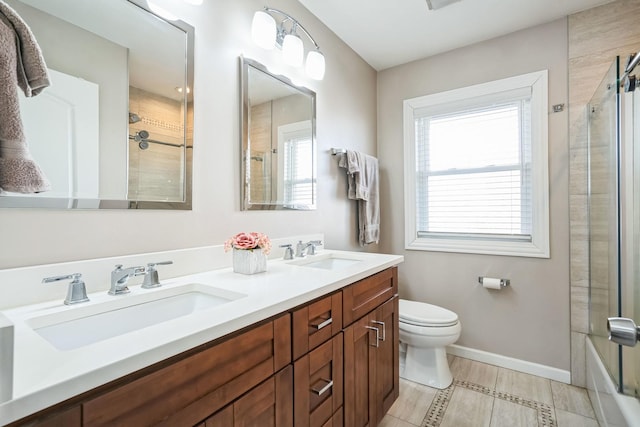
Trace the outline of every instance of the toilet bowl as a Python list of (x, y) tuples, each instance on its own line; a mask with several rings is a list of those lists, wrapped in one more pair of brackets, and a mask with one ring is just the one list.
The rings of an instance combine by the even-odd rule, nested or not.
[(452, 382), (453, 378), (449, 368), (445, 347), (456, 342), (461, 334), (461, 326), (456, 313), (438, 306), (425, 303), (399, 299), (399, 336), (401, 345), (400, 376), (405, 379), (439, 389), (447, 388)]

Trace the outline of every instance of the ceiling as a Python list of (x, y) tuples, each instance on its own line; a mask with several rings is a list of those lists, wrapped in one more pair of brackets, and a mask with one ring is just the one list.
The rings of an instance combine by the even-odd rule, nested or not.
[(334, 32), (376, 70), (381, 70), (506, 34), (547, 22), (612, 1), (608, 0), (459, 0), (434, 10), (429, 10), (425, 0), (298, 0)]

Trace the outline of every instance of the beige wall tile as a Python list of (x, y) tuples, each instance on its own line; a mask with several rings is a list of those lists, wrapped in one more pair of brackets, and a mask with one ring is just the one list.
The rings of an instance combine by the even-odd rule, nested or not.
[(574, 58), (591, 54), (592, 52), (605, 50), (613, 46), (619, 46), (633, 42), (640, 44), (640, 32), (637, 25), (637, 17), (640, 12), (640, 2), (636, 0), (619, 0), (569, 16), (569, 57)]
[(572, 356), (571, 367), (571, 380), (574, 385), (581, 387), (586, 387), (586, 378), (585, 343), (586, 335), (582, 333), (572, 332), (571, 335), (571, 352)]
[(581, 287), (571, 286), (571, 331), (584, 333), (588, 333), (589, 329), (589, 288)]
[(572, 239), (570, 246), (570, 256), (571, 268), (570, 272), (571, 276), (571, 286), (580, 286), (587, 287), (589, 284), (589, 243), (587, 239)]

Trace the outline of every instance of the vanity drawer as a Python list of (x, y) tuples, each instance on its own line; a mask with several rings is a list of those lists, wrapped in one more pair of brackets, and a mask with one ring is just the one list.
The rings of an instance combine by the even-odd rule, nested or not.
[(343, 333), (339, 334), (298, 360), (294, 362), (294, 385), (296, 392), (294, 403), (294, 419), (296, 427), (322, 427), (326, 425), (332, 425), (333, 416), (343, 404)]
[(342, 295), (340, 291), (296, 310), (292, 313), (293, 355), (293, 360), (297, 359), (328, 340), (342, 329)]
[(350, 285), (343, 289), (343, 327), (346, 327), (391, 298), (398, 293), (398, 286), (397, 267), (392, 267)]
[(128, 425), (132, 426), (153, 425), (195, 425), (225, 406), (290, 363), (291, 347), (290, 316), (286, 314), (264, 324), (254, 327), (231, 338), (108, 392), (83, 404), (83, 424), (93, 426)]

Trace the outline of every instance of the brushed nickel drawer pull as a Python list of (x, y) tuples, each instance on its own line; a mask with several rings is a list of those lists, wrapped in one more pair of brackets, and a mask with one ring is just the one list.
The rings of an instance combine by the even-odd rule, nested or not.
[(386, 327), (385, 322), (379, 321), (372, 321), (373, 325), (374, 324), (382, 325), (382, 337), (381, 339), (383, 342), (386, 341)]
[[(333, 380), (321, 379), (313, 386), (312, 385), (311, 391), (315, 393), (316, 395), (320, 396), (329, 390), (333, 387)], [(324, 386), (321, 385), (324, 383)]]
[(311, 322), (310, 326), (315, 329), (319, 330), (331, 324), (332, 324), (332, 317), (329, 318), (325, 320), (321, 319), (317, 319)]
[(369, 326), (365, 326), (366, 329), (375, 330), (376, 334), (376, 338), (375, 345), (371, 345), (377, 348), (379, 347), (380, 336), (379, 333), (380, 332), (378, 328)]

